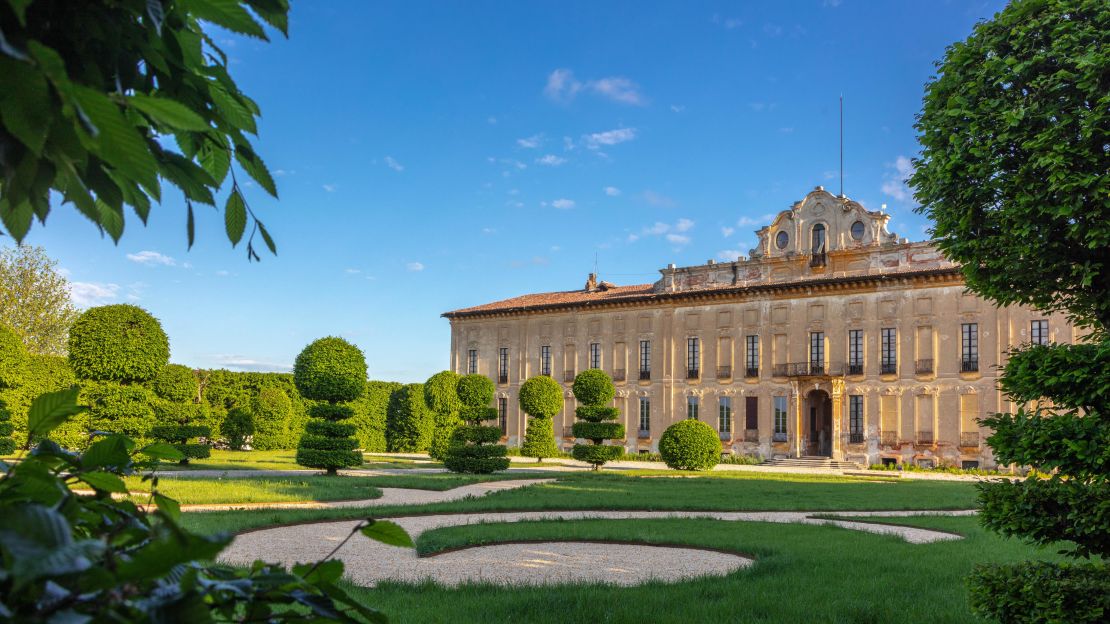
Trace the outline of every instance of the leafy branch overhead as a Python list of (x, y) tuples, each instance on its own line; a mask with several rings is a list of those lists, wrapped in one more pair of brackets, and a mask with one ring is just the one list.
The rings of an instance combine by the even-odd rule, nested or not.
[(203, 27), (209, 24), (240, 34), (268, 41), (265, 24), (288, 35), (288, 0), (82, 0), (0, 0), (0, 231), (22, 242), (35, 219), (44, 224), (51, 208), (51, 192), (74, 207), (117, 243), (124, 231), (127, 207), (145, 224), (153, 203), (162, 202), (164, 181), (179, 189), (186, 200), (186, 237), (191, 248), (195, 238), (195, 204), (218, 206), (216, 196), (231, 177), (231, 189), (223, 203), (226, 233), (233, 246), (238, 244), (251, 226), (246, 245), (248, 259), (258, 260), (255, 235), (271, 253), (277, 254), (273, 238), (249, 206), (235, 177), (235, 165), (274, 198), (278, 197), (275, 181), (250, 140), (257, 132), (258, 105), (240, 90), (228, 72), (228, 58)]

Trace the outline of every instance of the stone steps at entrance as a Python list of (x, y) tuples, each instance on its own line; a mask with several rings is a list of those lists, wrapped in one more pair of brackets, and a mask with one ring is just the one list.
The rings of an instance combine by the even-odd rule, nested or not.
[(763, 465), (782, 467), (796, 467), (841, 470), (860, 470), (861, 466), (854, 462), (835, 460), (828, 457), (820, 456), (804, 456), (799, 458), (781, 458), (764, 461)]

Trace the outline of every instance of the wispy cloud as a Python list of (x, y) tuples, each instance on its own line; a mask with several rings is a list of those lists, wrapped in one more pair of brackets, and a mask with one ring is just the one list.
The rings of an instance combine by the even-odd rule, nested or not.
[(292, 366), (288, 364), (264, 361), (241, 355), (216, 355), (215, 359), (222, 366), (232, 370), (251, 372), (288, 372), (292, 370)]
[(550, 205), (555, 208), (564, 210), (574, 208), (577, 203), (573, 200), (565, 198), (560, 198), (550, 202)]
[(74, 305), (84, 308), (103, 304), (117, 299), (120, 291), (120, 285), (112, 283), (82, 282), (70, 282), (70, 298)]
[(682, 245), (688, 244), (691, 240), (689, 236), (684, 235), (680, 234), (671, 233), (666, 235), (666, 239), (673, 244)]
[(769, 213), (756, 217), (743, 216), (738, 219), (737, 226), (742, 228), (755, 227), (761, 227), (769, 225), (774, 218), (774, 214)]
[(723, 237), (727, 238), (731, 236), (735, 232), (735, 228), (727, 226), (725, 226), (720, 229)]
[(346, 270), (345, 268), (345, 273), (355, 275), (355, 274), (359, 274), (362, 272), (361, 269), (353, 268), (347, 268)]
[(384, 163), (391, 169), (397, 172), (402, 172), (406, 168), (402, 165), (395, 159), (391, 156), (388, 155), (383, 158)]
[(155, 251), (145, 250), (132, 254), (127, 254), (126, 257), (130, 261), (148, 266), (176, 266), (177, 262), (173, 258)]
[(592, 133), (583, 136), (582, 143), (589, 149), (599, 149), (604, 146), (611, 146), (630, 141), (635, 139), (638, 131), (634, 128), (620, 128), (601, 132)]
[(670, 110), (675, 113), (680, 113), (684, 112), (686, 108), (685, 105), (679, 105), (673, 104), (670, 106)]
[(323, 190), (324, 190), (329, 193), (333, 193), (337, 190), (337, 186), (333, 184), (323, 184), (322, 186)]
[(842, 4), (842, 0), (823, 0), (822, 7), (827, 8), (838, 8)]
[(625, 241), (631, 243), (643, 238), (652, 237), (664, 237), (668, 242), (678, 245), (685, 245), (691, 242), (691, 238), (687, 233), (694, 228), (696, 222), (687, 218), (680, 218), (675, 223), (657, 222), (642, 228), (637, 232), (628, 234)]
[(517, 139), (516, 143), (522, 148), (531, 149), (537, 148), (542, 144), (543, 136), (542, 134), (537, 134), (526, 138)]
[(884, 176), (884, 180), (881, 187), (883, 193), (901, 202), (912, 200), (912, 193), (905, 181), (914, 174), (914, 167), (911, 159), (905, 156), (899, 155), (893, 164), (887, 164), (888, 171)]
[(425, 269), (425, 265), (420, 262), (410, 262), (405, 265), (407, 271), (412, 272), (420, 272)]
[(718, 14), (714, 14), (711, 21), (727, 30), (731, 30), (739, 28), (743, 26), (744, 22), (742, 19), (734, 17), (726, 17)]
[(578, 94), (583, 92), (590, 93), (620, 103), (632, 105), (644, 105), (648, 102), (642, 94), (638, 85), (628, 78), (621, 76), (615, 76), (605, 77), (594, 80), (581, 81), (576, 78), (572, 70), (565, 68), (559, 68), (549, 73), (543, 94), (553, 101), (566, 104), (573, 101)]
[(548, 154), (535, 160), (537, 164), (548, 166), (558, 166), (567, 162), (567, 159), (553, 154)]
[(653, 206), (668, 208), (676, 206), (677, 202), (672, 198), (657, 192), (649, 189), (644, 191), (641, 195), (644, 201)]
[(718, 251), (717, 258), (724, 261), (732, 262), (745, 255), (741, 250), (732, 249)]
[(615, 197), (621, 195), (621, 191), (619, 188), (612, 186), (608, 186), (603, 189), (605, 194), (611, 197)]

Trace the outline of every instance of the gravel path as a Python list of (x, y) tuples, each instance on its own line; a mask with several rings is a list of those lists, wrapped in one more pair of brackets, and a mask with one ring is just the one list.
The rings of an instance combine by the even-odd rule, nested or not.
[[(504, 544), (469, 548), (432, 557), (418, 558), (414, 550), (389, 546), (355, 536), (335, 555), (346, 563), (346, 575), (356, 583), (369, 586), (384, 580), (420, 581), (427, 578), (450, 586), (467, 581), (484, 581), (508, 584), (554, 584), (568, 582), (609, 581), (624, 585), (638, 584), (651, 579), (675, 581), (698, 576), (725, 574), (751, 564), (751, 560), (735, 555), (691, 548), (580, 542), (560, 542), (536, 544)], [(698, 518), (732, 521), (752, 521), (827, 525), (885, 535), (894, 535), (915, 544), (961, 539), (959, 535), (925, 529), (839, 519), (829, 520), (814, 518), (811, 512), (563, 511), (452, 514), (391, 518), (415, 538), (425, 531), (446, 526), (538, 520)], [(358, 521), (339, 521), (272, 528), (240, 534), (221, 555), (221, 561), (246, 565), (258, 559), (290, 564), (321, 559), (352, 532)], [(924, 515), (970, 515), (973, 511), (938, 512), (892, 511), (884, 512), (839, 512), (835, 515), (846, 518), (861, 516), (900, 517)]]

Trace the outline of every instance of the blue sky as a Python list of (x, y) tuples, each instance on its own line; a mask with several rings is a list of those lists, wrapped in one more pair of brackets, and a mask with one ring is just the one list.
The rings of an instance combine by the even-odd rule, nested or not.
[(448, 364), (449, 326), (441, 312), (526, 293), (580, 288), (597, 260), (602, 278), (621, 284), (652, 282), (666, 264), (692, 265), (748, 253), (758, 227), (819, 184), (838, 190), (838, 97), (845, 98), (845, 193), (873, 210), (886, 203), (892, 230), (913, 240), (927, 239), (925, 220), (912, 213), (912, 198), (902, 182), (918, 149), (912, 127), (925, 84), (946, 45), (966, 37), (974, 24), (1000, 10), (1002, 2), (892, 2), (813, 0), (756, 4), (673, 2), (293, 2), (290, 37), (267, 44), (221, 34), (234, 77), (264, 110), (258, 147), (278, 179), (280, 200), (248, 188), (248, 200), (276, 238), (280, 254), (248, 265), (243, 248), (230, 249), (219, 212), (200, 209), (197, 245), (186, 251), (184, 202), (170, 192), (145, 227), (132, 218), (118, 247), (68, 207), (58, 208), (27, 242), (44, 246), (68, 273), (80, 305), (134, 301), (160, 318), (171, 339), (173, 361), (193, 366), (285, 371), (303, 346), (321, 335), (342, 335), (365, 350), (371, 378), (419, 382)]

